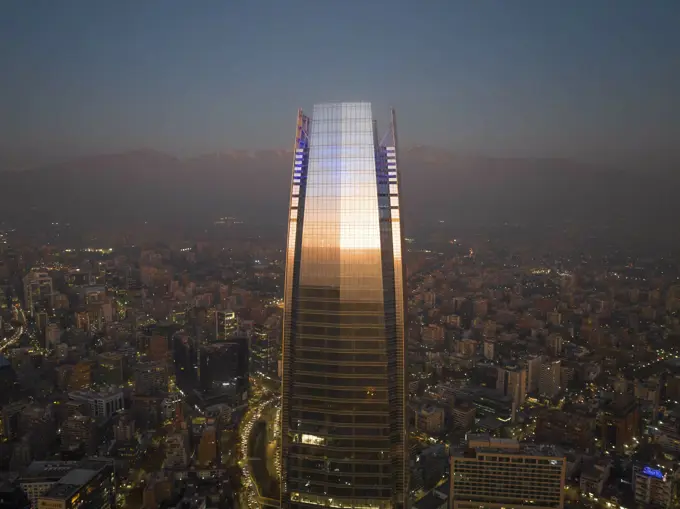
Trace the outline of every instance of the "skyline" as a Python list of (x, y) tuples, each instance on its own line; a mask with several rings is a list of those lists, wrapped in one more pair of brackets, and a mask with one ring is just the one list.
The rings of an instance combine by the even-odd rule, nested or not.
[[(573, 2), (566, 6), (520, 2), (509, 7), (499, 2), (432, 2), (424, 6), (415, 2), (372, 2), (357, 15), (351, 6), (295, 1), (282, 6), (265, 1), (231, 5), (208, 1), (188, 8), (180, 2), (93, 4), (76, 0), (69, 2), (6, 2), (0, 28), (8, 41), (0, 50), (0, 60), (8, 75), (1, 100), (0, 153), (42, 153), (46, 159), (97, 153), (111, 153), (146, 147), (184, 157), (208, 152), (290, 148), (286, 127), (297, 110), (316, 102), (348, 98), (370, 98), (378, 112), (396, 107), (406, 128), (402, 130), (402, 147), (428, 143), (451, 151), (510, 157), (563, 157), (611, 164), (649, 156), (675, 162), (680, 159), (672, 143), (680, 134), (680, 100), (674, 92), (680, 85), (680, 72), (673, 62), (680, 40), (672, 22), (680, 6), (669, 0), (643, 4), (633, 1)], [(301, 64), (311, 65), (316, 72), (300, 76)]]

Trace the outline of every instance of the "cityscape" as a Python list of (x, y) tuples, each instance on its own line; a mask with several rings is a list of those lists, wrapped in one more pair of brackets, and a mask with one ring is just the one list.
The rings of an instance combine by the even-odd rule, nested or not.
[[(433, 73), (427, 99), (407, 72), (402, 86), (390, 79), (372, 81), (380, 48), (338, 73), (308, 60), (296, 70), (312, 75), (310, 88), (272, 106), (247, 101), (252, 89), (226, 93), (224, 101), (247, 102), (254, 117), (236, 115), (220, 126), (234, 135), (232, 151), (196, 156), (203, 134), (171, 129), (193, 118), (177, 101), (191, 97), (159, 88), (169, 110), (134, 147), (157, 145), (160, 149), (116, 149), (118, 141), (130, 145), (113, 124), (125, 117), (125, 133), (136, 133), (145, 103), (95, 125), (83, 120), (91, 96), (54, 91), (54, 101), (82, 101), (83, 110), (63, 119), (48, 137), (27, 106), (0, 146), (0, 509), (675, 509), (680, 507), (680, 238), (677, 233), (678, 164), (672, 143), (639, 168), (622, 146), (637, 126), (622, 127), (610, 141), (622, 149), (606, 162), (575, 162), (588, 148), (571, 135), (570, 157), (516, 155), (509, 136), (502, 156), (464, 155), (457, 141), (442, 142), (438, 98), (444, 82)], [(141, 83), (169, 70), (161, 64), (170, 52), (156, 44), (142, 67), (133, 51), (122, 62), (111, 56), (134, 35), (142, 49), (154, 43), (133, 25), (148, 16), (166, 13), (150, 31), (174, 49), (225, 36), (216, 20), (238, 13), (240, 36), (277, 37), (287, 16), (271, 7), (257, 27), (258, 7), (186, 6), (170, 1), (153, 6), (122, 2), (118, 7), (34, 3), (34, 12), (16, 2), (8, 16), (29, 31), (53, 19), (57, 30), (29, 43), (45, 49), (52, 35), (85, 31), (82, 73), (121, 66)], [(593, 23), (612, 15), (612, 32), (652, 21), (670, 35), (675, 4), (654, 0), (650, 10), (597, 7), (582, 15)], [(537, 34), (518, 54), (552, 40), (537, 18), (555, 16), (572, 32), (582, 18), (520, 1), (506, 19)], [(327, 20), (329, 41), (339, 26), (344, 47), (326, 49), (339, 59), (359, 56), (348, 36), (355, 21), (336, 6), (319, 5), (305, 20)], [(258, 42), (241, 62), (257, 90), (265, 80), (272, 97), (296, 80), (273, 83), (247, 65), (251, 60), (276, 66), (278, 49)], [(429, 27), (419, 27), (417, 3), (403, 2), (388, 19), (414, 25), (414, 37), (448, 34), (432, 10), (422, 14)], [(488, 22), (481, 31), (501, 49), (504, 35), (491, 38), (494, 15), (453, 0), (438, 16)], [(31, 87), (17, 74), (11, 79), (11, 93), (54, 113)], [(366, 21), (356, 21), (356, 39), (367, 42), (383, 9), (366, 5)], [(238, 133), (260, 122), (262, 147), (287, 138), (286, 149), (253, 148)], [(12, 55), (40, 65), (19, 31), (11, 31)], [(219, 79), (195, 74), (188, 88), (210, 96)], [(447, 131), (477, 150), (472, 122)], [(60, 154), (52, 148), (63, 133), (77, 142)], [(498, 124), (506, 122), (526, 122), (498, 110)], [(46, 82), (72, 79), (52, 68)], [(391, 104), (368, 83), (386, 85)], [(551, 66), (531, 60), (536, 78)], [(176, 57), (189, 70), (196, 54)], [(123, 87), (111, 104), (128, 104)], [(495, 112), (481, 134), (494, 133)], [(649, 136), (659, 143), (667, 131), (660, 128)], [(419, 59), (405, 52), (404, 60), (415, 66)], [(27, 139), (34, 148), (17, 157)], [(637, 154), (661, 146), (640, 144)], [(68, 62), (55, 46), (54, 61)], [(327, 33), (311, 26), (309, 38)], [(600, 125), (602, 146), (610, 132)], [(590, 111), (594, 123), (606, 112)], [(558, 153), (545, 139), (546, 153)], [(680, 74), (668, 74), (680, 87)]]

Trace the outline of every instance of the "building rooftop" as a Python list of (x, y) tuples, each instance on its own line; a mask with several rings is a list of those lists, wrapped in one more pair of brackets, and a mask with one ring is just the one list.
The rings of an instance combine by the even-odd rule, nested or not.
[(117, 387), (111, 386), (105, 388), (100, 391), (78, 390), (69, 392), (68, 395), (70, 398), (77, 399), (87, 399), (106, 398), (122, 393), (122, 389)]
[(514, 439), (507, 439), (491, 437), (485, 434), (472, 434), (468, 436), (468, 449), (474, 449), (474, 451), (484, 453), (495, 452), (505, 454), (517, 454), (533, 456), (565, 457), (564, 451), (553, 445), (542, 445), (531, 443), (524, 443), (520, 444), (518, 440)]
[(22, 474), (20, 478), (20, 482), (30, 482), (30, 481), (43, 479), (47, 480), (51, 479), (58, 480), (60, 479), (71, 470), (78, 467), (79, 462), (75, 461), (33, 461)]
[(77, 468), (72, 469), (47, 491), (41, 498), (66, 499), (72, 497), (81, 487), (89, 482), (94, 477), (105, 467), (112, 464), (109, 460), (88, 459), (78, 463)]

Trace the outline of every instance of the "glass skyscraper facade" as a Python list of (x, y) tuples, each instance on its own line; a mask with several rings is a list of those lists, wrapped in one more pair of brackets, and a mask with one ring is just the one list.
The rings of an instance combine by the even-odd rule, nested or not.
[(286, 265), (283, 350), (281, 499), (282, 507), (403, 508), (407, 495), (407, 441), (405, 417), (403, 236), (400, 215), (399, 173), (397, 167), (395, 115), (392, 111), (389, 131), (380, 139), (369, 103), (332, 103), (315, 105), (311, 118), (300, 111), (298, 115), (290, 204)]

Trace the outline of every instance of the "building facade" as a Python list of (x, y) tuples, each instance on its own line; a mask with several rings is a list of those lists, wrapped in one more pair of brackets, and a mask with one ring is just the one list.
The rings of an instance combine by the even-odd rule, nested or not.
[(115, 488), (114, 467), (112, 461), (96, 459), (89, 459), (81, 462), (78, 467), (70, 471), (38, 498), (37, 509), (76, 509), (80, 508), (93, 509), (109, 509), (115, 506)]
[(468, 440), (468, 447), (465, 454), (451, 456), (451, 486), (450, 509), (494, 508), (511, 507), (515, 508), (530, 507), (537, 509), (562, 509), (564, 505), (564, 487), (566, 472), (566, 459), (550, 447), (530, 446), (523, 447), (514, 439), (494, 439), (487, 436), (469, 435)]
[(400, 216), (399, 176), (397, 168), (395, 117), (393, 111), (389, 133), (379, 140), (369, 103), (336, 103), (315, 105), (312, 119), (299, 112), (298, 117), (290, 205), (284, 301), (281, 498), (282, 507), (403, 508), (408, 494), (406, 447), (404, 357), (404, 269), (402, 261), (403, 237)]

